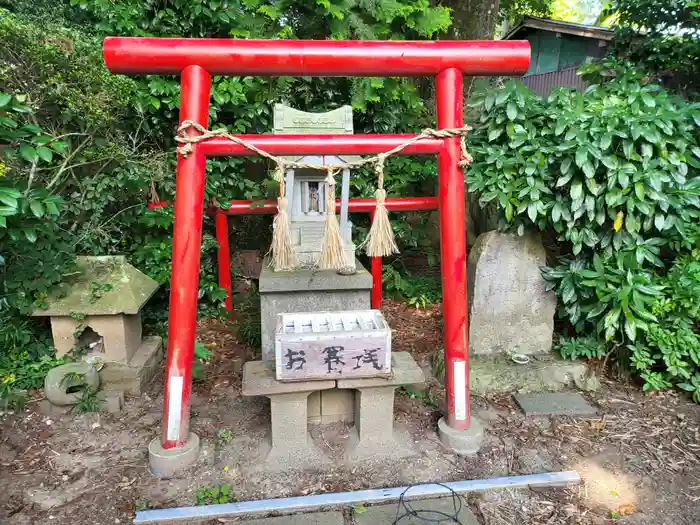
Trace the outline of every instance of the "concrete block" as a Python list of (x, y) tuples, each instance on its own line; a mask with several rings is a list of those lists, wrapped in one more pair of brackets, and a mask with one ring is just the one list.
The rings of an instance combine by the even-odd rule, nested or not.
[[(396, 523), (402, 525), (424, 525), (432, 522), (445, 524), (454, 523), (459, 523), (463, 525), (479, 525), (479, 522), (470, 509), (465, 499), (460, 497), (455, 498), (449, 497), (406, 502), (409, 508), (416, 511), (418, 515), (405, 515), (408, 511), (397, 503), (367, 507), (363, 513), (353, 512), (353, 518), (355, 525), (390, 525)], [(448, 518), (447, 516), (455, 516), (456, 520)]]
[(326, 390), (320, 393), (321, 407), (321, 422), (325, 424), (341, 421), (350, 423), (354, 421), (355, 400), (353, 390), (348, 390), (333, 389), (331, 390)]
[(75, 320), (67, 316), (51, 317), (51, 328), (53, 341), (57, 357), (61, 357), (72, 351), (76, 344), (74, 333), (77, 327)]
[[(553, 355), (541, 356), (531, 356), (531, 363), (524, 365), (519, 365), (507, 358), (492, 359), (480, 357), (470, 358), (470, 387), (472, 392), (479, 395), (498, 393), (557, 391), (572, 387), (578, 379), (587, 378), (588, 369), (585, 363), (581, 361), (564, 360)], [(588, 385), (593, 383), (588, 379)]]
[(323, 454), (314, 444), (309, 434), (307, 422), (308, 392), (298, 392), (267, 396), (270, 398), (271, 426), (269, 449), (265, 461), (270, 470), (294, 470), (308, 468), (323, 461)]
[(526, 416), (545, 416), (558, 415), (581, 416), (592, 416), (597, 414), (597, 410), (587, 402), (585, 398), (578, 393), (572, 392), (564, 392), (554, 393), (546, 392), (544, 393), (522, 394), (517, 394), (513, 396), (518, 405), (520, 406)]
[[(312, 442), (308, 430), (309, 393), (318, 394), (318, 390), (327, 390), (335, 387), (335, 381), (312, 381), (292, 383), (281, 383), (275, 379), (273, 363), (261, 361), (252, 361), (245, 364), (243, 372), (242, 392), (244, 396), (267, 396), (270, 400), (271, 422), (270, 440), (264, 445), (267, 468), (274, 470), (293, 470), (307, 468), (324, 460), (323, 455)], [(320, 418), (320, 397), (319, 399), (319, 416)]]
[(118, 315), (91, 315), (81, 322), (83, 326), (88, 326), (104, 338), (104, 360), (127, 363), (141, 346), (142, 330), (140, 314), (120, 314)]
[(324, 381), (309, 381), (290, 383), (283, 383), (276, 380), (273, 362), (268, 361), (251, 361), (244, 364), (242, 387), (242, 394), (245, 396), (267, 396), (280, 394), (304, 392), (308, 394), (308, 392), (330, 389), (336, 387), (336, 382), (332, 380)]
[(338, 389), (356, 389), (355, 400), (354, 428), (351, 437), (351, 459), (361, 459), (377, 455), (386, 456), (395, 456), (412, 455), (412, 451), (400, 442), (394, 432), (393, 425), (394, 420), (393, 411), (395, 388), (400, 385), (424, 382), (423, 371), (408, 352), (392, 353), (392, 375), (387, 378), (363, 378), (337, 380)]
[(299, 269), (291, 272), (274, 272), (265, 262), (261, 271), (259, 285), (261, 308), (261, 336), (263, 360), (274, 360), (275, 334), (278, 314), (283, 313), (352, 310), (370, 310), (370, 292), (372, 285), (372, 276), (360, 263), (356, 262), (357, 273), (349, 276), (341, 276), (334, 270)]
[(121, 412), (124, 404), (124, 392), (115, 390), (113, 391), (103, 391), (98, 393), (98, 398), (101, 403), (101, 407), (107, 412), (113, 414)]
[(438, 421), (438, 434), (442, 443), (449, 449), (462, 456), (472, 456), (476, 455), (480, 448), (483, 441), (484, 433), (484, 427), (480, 420), (472, 415), (470, 422), (470, 427), (465, 430), (451, 428), (444, 417)]
[(254, 519), (237, 522), (241, 525), (344, 525), (344, 520), (342, 512), (334, 512), (298, 513), (293, 515)]
[(194, 464), (199, 456), (200, 448), (200, 439), (196, 434), (190, 433), (187, 442), (184, 447), (179, 447), (168, 449), (162, 449), (159, 437), (152, 440), (148, 447), (150, 468), (153, 475), (163, 477), (171, 477), (178, 472)]
[(388, 386), (357, 389), (355, 396), (355, 423), (350, 435), (348, 458), (351, 462), (376, 457), (402, 457), (416, 454), (404, 441), (394, 433), (394, 397), (395, 387)]
[(127, 363), (140, 347), (141, 343), (142, 331), (140, 314), (117, 314), (113, 315), (92, 315), (79, 320), (68, 316), (51, 316), (52, 335), (58, 356), (62, 356), (72, 351), (78, 342), (75, 333), (90, 328), (103, 338), (104, 343), (100, 360), (105, 361)]
[(99, 373), (102, 390), (116, 390), (137, 396), (142, 394), (151, 380), (158, 371), (163, 359), (162, 338), (155, 336), (144, 338), (139, 348), (127, 364), (111, 362), (105, 363)]

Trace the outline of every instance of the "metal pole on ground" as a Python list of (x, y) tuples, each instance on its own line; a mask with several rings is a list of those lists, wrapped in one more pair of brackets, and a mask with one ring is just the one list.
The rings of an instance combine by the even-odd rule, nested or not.
[[(483, 429), (479, 422), (470, 417), (467, 293), (465, 211), (465, 190), (463, 169), (459, 166), (461, 155), (459, 138), (444, 139), (444, 145), (438, 156), (438, 190), (444, 325), (445, 383), (447, 402), (447, 415), (438, 422), (438, 430), (443, 444), (461, 454), (470, 455), (478, 452), (483, 436)], [(461, 127), (463, 123), (463, 83), (462, 74), (458, 69), (451, 68), (441, 71), (436, 77), (437, 128)]]
[[(190, 397), (195, 337), (203, 214), (206, 157), (198, 149), (198, 145), (193, 145), (193, 150), (186, 158), (178, 153), (176, 185), (175, 213), (167, 354), (165, 372), (164, 412), (161, 437), (153, 440), (149, 446), (149, 459), (152, 472), (158, 475), (169, 475), (195, 461), (199, 453), (199, 437), (189, 431)], [(192, 120), (208, 126), (208, 113), (211, 84), (211, 76), (201, 67), (194, 65), (182, 69), (181, 81), (180, 121)]]
[[(563, 487), (580, 484), (581, 478), (575, 470), (527, 475), (449, 482), (438, 484), (422, 484), (409, 487), (381, 488), (350, 492), (330, 493), (284, 498), (237, 502), (213, 505), (139, 511), (133, 523), (137, 524), (209, 519), (255, 515), (273, 513), (294, 513), (319, 509), (341, 508), (359, 504), (376, 504), (387, 503), (404, 498), (412, 501), (423, 498), (450, 497), (455, 493), (461, 495), (490, 490), (541, 487)], [(450, 520), (439, 520), (447, 524)], [(419, 509), (419, 503), (415, 503), (415, 507)]]

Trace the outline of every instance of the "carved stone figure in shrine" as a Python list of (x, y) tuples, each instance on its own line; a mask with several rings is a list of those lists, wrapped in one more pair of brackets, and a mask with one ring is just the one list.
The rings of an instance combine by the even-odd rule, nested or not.
[[(288, 169), (286, 173), (286, 196), (289, 202), (292, 243), (300, 265), (312, 265), (316, 263), (321, 253), (323, 231), (328, 193), (327, 172), (310, 169)], [(281, 104), (276, 104), (274, 114), (274, 134), (353, 134), (352, 109), (349, 105), (326, 113), (306, 113)], [(350, 266), (355, 266), (355, 246), (352, 241), (352, 224), (348, 217), (348, 209), (350, 170), (344, 169), (336, 175), (336, 189), (340, 188), (339, 224), (346, 260)], [(357, 156), (309, 156), (287, 157), (291, 161), (303, 162), (313, 164), (330, 165), (357, 160)]]

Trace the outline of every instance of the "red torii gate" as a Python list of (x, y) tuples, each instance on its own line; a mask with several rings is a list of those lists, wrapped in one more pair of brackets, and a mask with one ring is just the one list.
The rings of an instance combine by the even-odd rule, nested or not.
[[(529, 68), (530, 44), (525, 41), (352, 41), (256, 40), (109, 37), (104, 40), (103, 55), (107, 66), (112, 73), (181, 75), (180, 122), (191, 120), (208, 127), (211, 75), (251, 76), (434, 76), (436, 81), (437, 128), (460, 128), (463, 124), (463, 76), (521, 75)], [(193, 151), (186, 158), (178, 153), (172, 269), (163, 424), (160, 445), (166, 455), (193, 454), (188, 450), (191, 377), (194, 349), (206, 161), (207, 157), (251, 155), (249, 150), (224, 138), (213, 138), (191, 146)], [(470, 426), (466, 275), (465, 193), (463, 172), (459, 165), (460, 145), (458, 137), (446, 139), (424, 139), (403, 150), (401, 155), (438, 155), (438, 195), (440, 226), (445, 358), (445, 381), (448, 411), (446, 422), (452, 430), (468, 430)], [(274, 155), (375, 155), (389, 150), (413, 138), (411, 134), (367, 135), (241, 135), (242, 139)], [(190, 136), (197, 135), (196, 131), (188, 129)]]

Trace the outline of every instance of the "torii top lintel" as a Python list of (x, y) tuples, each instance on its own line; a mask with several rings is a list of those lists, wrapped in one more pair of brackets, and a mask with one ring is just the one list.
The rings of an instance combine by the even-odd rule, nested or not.
[(178, 74), (188, 66), (198, 65), (212, 75), (263, 76), (433, 76), (446, 69), (454, 68), (467, 75), (494, 76), (514, 76), (524, 74), (528, 69), (530, 58), (530, 44), (526, 41), (366, 41), (308, 40), (249, 40), (170, 38), (108, 37), (104, 40), (103, 53), (107, 67), (112, 73), (129, 74)]

